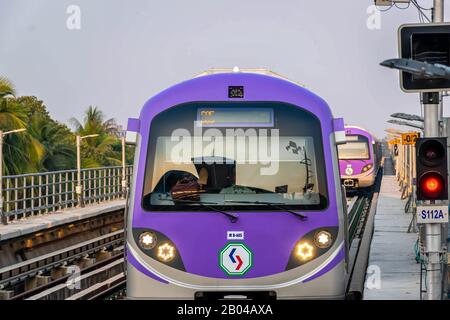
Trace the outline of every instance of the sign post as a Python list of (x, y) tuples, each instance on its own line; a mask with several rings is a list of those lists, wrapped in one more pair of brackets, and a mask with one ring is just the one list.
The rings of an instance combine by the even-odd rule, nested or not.
[[(406, 92), (420, 92), (424, 113), (424, 138), (438, 138), (442, 136), (440, 124), (442, 120), (442, 92), (450, 90), (450, 77), (448, 73), (450, 66), (450, 24), (444, 23), (444, 0), (433, 0), (432, 23), (428, 24), (415, 24), (404, 25), (399, 28), (399, 37), (400, 59), (393, 59), (382, 62), (383, 66), (401, 70), (400, 75), (401, 89)], [(448, 223), (442, 220), (428, 219), (423, 225), (420, 236), (425, 246), (425, 257), (427, 264), (426, 289), (426, 300), (441, 300), (447, 289), (443, 290), (443, 280), (447, 277), (446, 265), (442, 262), (447, 260), (447, 252), (445, 252), (442, 234), (448, 229)], [(425, 212), (431, 211), (438, 207), (448, 206), (448, 199), (428, 197), (428, 199), (417, 201), (417, 208)], [(433, 189), (441, 184), (430, 181), (429, 185), (421, 185), (422, 189)], [(431, 158), (435, 157), (435, 152), (430, 152), (427, 156)], [(418, 182), (417, 187), (419, 199), (419, 188), (420, 182)], [(448, 184), (448, 179), (446, 175), (444, 183)]]
[[(427, 257), (427, 296), (428, 300), (441, 300), (443, 296), (443, 290), (442, 285), (444, 276), (441, 271), (442, 251), (443, 246), (442, 239), (442, 224), (438, 223), (427, 223), (425, 226), (425, 245)], [(440, 107), (442, 95), (439, 91), (434, 92), (423, 92), (422, 99), (424, 107), (424, 133), (425, 137), (440, 137)], [(444, 18), (444, 0), (434, 0), (433, 19), (433, 23), (442, 23)], [(441, 204), (448, 206), (448, 200)]]

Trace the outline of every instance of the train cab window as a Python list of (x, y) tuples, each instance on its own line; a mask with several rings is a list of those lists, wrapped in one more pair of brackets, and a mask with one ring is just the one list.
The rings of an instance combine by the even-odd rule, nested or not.
[(268, 210), (275, 211), (273, 207), (262, 206), (261, 202), (281, 205), (285, 208), (303, 210), (321, 210), (327, 207), (327, 187), (320, 121), (312, 114), (296, 106), (282, 103), (268, 102), (196, 102), (176, 106), (160, 113), (151, 121), (142, 206), (146, 211), (177, 211), (208, 210), (207, 207), (216, 206), (221, 209), (240, 210)]
[(367, 137), (360, 135), (348, 135), (346, 138), (346, 143), (338, 145), (338, 156), (340, 160), (366, 160), (370, 159), (369, 142)]

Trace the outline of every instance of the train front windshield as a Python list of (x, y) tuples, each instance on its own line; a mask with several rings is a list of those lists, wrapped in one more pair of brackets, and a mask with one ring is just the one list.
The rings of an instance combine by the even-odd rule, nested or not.
[(199, 102), (175, 106), (157, 115), (151, 122), (143, 196), (143, 208), (148, 211), (171, 210), (169, 211), (204, 210), (209, 206), (241, 210), (262, 209), (262, 203), (276, 204), (291, 209), (316, 210), (324, 209), (327, 205), (327, 188), (320, 122), (315, 116), (304, 110), (289, 104), (261, 102)]
[(338, 145), (338, 156), (340, 160), (367, 160), (370, 158), (369, 147), (369, 143), (367, 137), (359, 135), (355, 135), (346, 137), (347, 143)]

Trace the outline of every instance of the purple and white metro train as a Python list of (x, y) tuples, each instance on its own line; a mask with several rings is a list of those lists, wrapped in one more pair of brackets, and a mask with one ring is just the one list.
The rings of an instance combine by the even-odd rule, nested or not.
[(142, 109), (139, 119), (129, 119), (128, 131), (137, 132), (135, 169), (128, 207), (127, 228), (127, 294), (130, 299), (215, 299), (239, 295), (249, 298), (301, 299), (306, 298), (340, 299), (345, 297), (346, 260), (348, 255), (346, 221), (343, 209), (345, 199), (339, 175), (337, 144), (345, 142), (343, 119), (334, 119), (329, 107), (323, 99), (302, 87), (275, 74), (238, 71), (206, 74), (173, 86), (148, 100)]
[(354, 126), (345, 126), (346, 139), (346, 143), (338, 145), (338, 151), (339, 165), (342, 183), (347, 190), (362, 190), (373, 186), (380, 166), (381, 158), (381, 144), (375, 137), (366, 130), (362, 128)]

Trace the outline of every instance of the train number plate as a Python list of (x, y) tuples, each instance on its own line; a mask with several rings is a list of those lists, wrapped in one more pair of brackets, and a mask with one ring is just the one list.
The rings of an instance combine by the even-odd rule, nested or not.
[(244, 240), (244, 231), (227, 231), (227, 240)]
[(418, 206), (417, 209), (417, 222), (418, 224), (423, 223), (447, 223), (449, 222), (448, 213), (448, 206)]

